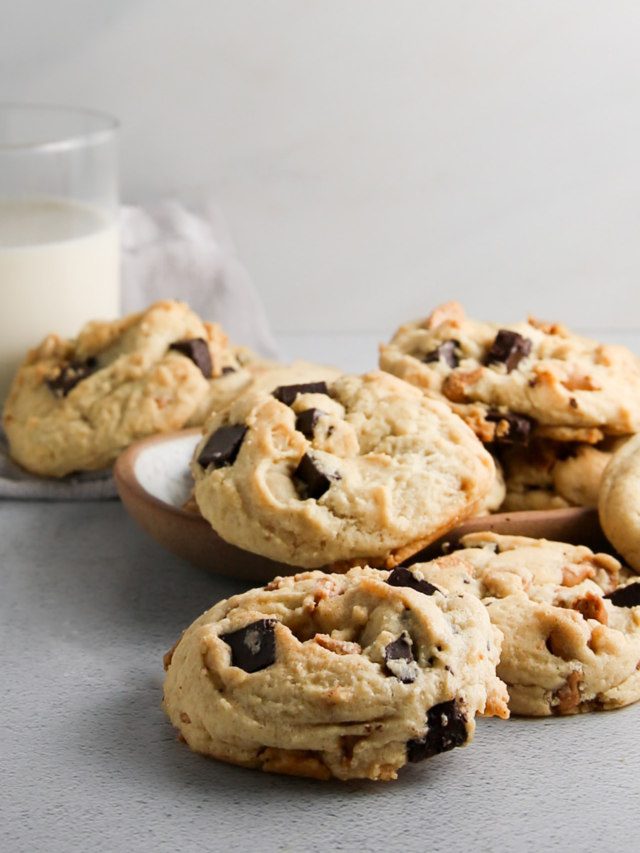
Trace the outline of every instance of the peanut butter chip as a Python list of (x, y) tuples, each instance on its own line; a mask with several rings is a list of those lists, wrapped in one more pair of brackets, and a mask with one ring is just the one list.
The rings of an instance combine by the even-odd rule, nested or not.
[(557, 691), (556, 696), (559, 701), (555, 710), (561, 714), (567, 714), (571, 713), (579, 706), (581, 699), (579, 690), (579, 686), (583, 676), (579, 671), (575, 670), (568, 675), (564, 685)]
[(591, 592), (587, 592), (585, 596), (576, 599), (572, 605), (573, 609), (581, 613), (585, 619), (594, 619), (606, 626), (608, 622), (607, 612), (603, 602), (602, 598)]
[(330, 635), (317, 633), (312, 640), (323, 648), (340, 655), (355, 654), (361, 654), (362, 650), (360, 645), (355, 642), (351, 642), (331, 637)]

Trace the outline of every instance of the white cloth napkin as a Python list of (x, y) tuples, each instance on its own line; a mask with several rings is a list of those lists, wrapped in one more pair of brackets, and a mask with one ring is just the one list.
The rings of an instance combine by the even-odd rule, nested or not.
[[(247, 346), (267, 357), (277, 357), (277, 348), (268, 326), (265, 313), (250, 278), (237, 257), (226, 225), (214, 203), (208, 200), (188, 204), (178, 200), (167, 200), (148, 207), (122, 207), (120, 220), (122, 255), (121, 277), (123, 314), (140, 311), (159, 299), (173, 298), (185, 301), (203, 320), (218, 322), (234, 344)], [(60, 481), (36, 477), (26, 473), (9, 459), (6, 436), (0, 428), (0, 498), (59, 500), (90, 499), (101, 500), (118, 497), (110, 471), (84, 473), (67, 477)]]
[(140, 311), (159, 299), (174, 298), (184, 300), (204, 321), (218, 321), (233, 343), (249, 346), (266, 357), (277, 357), (277, 349), (271, 334), (262, 305), (246, 271), (238, 260), (226, 225), (214, 203), (208, 200), (191, 204), (169, 200), (148, 208), (124, 207), (121, 212), (122, 276), (122, 314)]

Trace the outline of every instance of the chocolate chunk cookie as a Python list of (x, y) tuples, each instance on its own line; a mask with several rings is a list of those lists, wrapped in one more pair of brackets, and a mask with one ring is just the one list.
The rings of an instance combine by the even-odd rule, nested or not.
[(4, 408), (3, 419), (12, 458), (30, 472), (44, 476), (61, 477), (74, 471), (93, 470), (108, 466), (122, 450), (135, 441), (148, 435), (182, 428), (206, 399), (212, 382), (228, 367), (235, 367), (237, 362), (222, 330), (215, 324), (203, 323), (185, 304), (169, 300), (157, 303), (144, 312), (112, 322), (91, 322), (85, 325), (75, 340), (64, 340), (52, 334), (27, 355), (15, 378)]
[(443, 404), (425, 397), (418, 389), (386, 373), (376, 371), (363, 376), (345, 375), (331, 382), (280, 386), (272, 392), (245, 396), (208, 422), (192, 463), (195, 482), (195, 498), (201, 512), (222, 538), (240, 547), (298, 567), (315, 568), (338, 563), (394, 565), (479, 508), (495, 479), (493, 460), (467, 426)]
[(499, 454), (505, 477), (506, 494), (501, 507), (502, 511), (550, 509), (572, 506), (597, 507), (602, 474), (616, 449), (626, 442), (626, 437), (614, 438), (610, 437), (596, 445), (578, 442), (560, 442), (543, 439), (534, 439), (526, 446), (512, 446), (503, 448)]
[(640, 435), (636, 435), (614, 453), (603, 472), (598, 500), (598, 512), (601, 525), (606, 537), (636, 572), (640, 572)]
[(486, 610), (473, 595), (449, 595), (408, 570), (381, 571), (356, 567), (345, 574), (326, 574), (316, 571), (276, 579), (267, 586), (224, 600), (196, 620), (165, 659), (164, 709), (190, 748), (224, 761), (268, 771), (327, 779), (393, 779), (406, 762), (417, 762), (468, 743), (473, 738), (476, 714), (508, 716), (506, 687), (495, 675), (501, 636), (491, 625)]
[(437, 560), (411, 567), (431, 583), (450, 592), (472, 593), (485, 603), (492, 623), (505, 635), (497, 672), (509, 689), (509, 708), (515, 714), (540, 716), (616, 708), (637, 701), (640, 697), (640, 581), (608, 554), (596, 554), (584, 546), (489, 533), (480, 533), (463, 536), (460, 550)]
[(533, 320), (501, 327), (497, 324), (478, 322), (467, 318), (459, 303), (449, 303), (435, 310), (427, 319), (402, 326), (388, 345), (380, 346), (380, 367), (416, 385), (430, 395), (445, 399), (472, 427), (484, 442), (526, 444), (532, 436), (596, 443), (606, 435), (632, 434), (640, 430), (640, 361), (625, 347), (602, 344), (571, 333), (564, 326)]

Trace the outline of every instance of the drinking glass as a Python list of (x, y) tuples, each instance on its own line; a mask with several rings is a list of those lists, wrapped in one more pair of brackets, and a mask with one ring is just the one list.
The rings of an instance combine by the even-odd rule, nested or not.
[(49, 331), (64, 337), (74, 337), (85, 322), (92, 319), (112, 319), (120, 314), (117, 153), (118, 122), (114, 118), (91, 110), (53, 106), (0, 104), (0, 406), (6, 397), (14, 373), (29, 349), (39, 344)]

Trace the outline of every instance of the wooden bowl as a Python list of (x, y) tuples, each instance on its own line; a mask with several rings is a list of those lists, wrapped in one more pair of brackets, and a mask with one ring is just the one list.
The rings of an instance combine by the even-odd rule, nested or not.
[(193, 481), (189, 466), (192, 455), (201, 435), (201, 429), (194, 429), (153, 436), (135, 443), (120, 455), (114, 466), (114, 477), (119, 495), (126, 509), (143, 530), (171, 552), (200, 568), (219, 574), (250, 581), (267, 581), (278, 575), (292, 574), (292, 567), (240, 549), (220, 538), (207, 521), (197, 513), (187, 511), (183, 507), (189, 497)]
[[(199, 428), (149, 437), (135, 444), (121, 454), (114, 467), (114, 476), (119, 495), (126, 509), (143, 530), (167, 549), (192, 564), (211, 572), (239, 579), (263, 583), (278, 575), (293, 574), (296, 568), (241, 549), (224, 541), (203, 517), (183, 508), (191, 493), (192, 481), (189, 463), (201, 433)], [(441, 553), (442, 542), (455, 543), (465, 533), (484, 530), (564, 541), (575, 544), (584, 544), (596, 550), (611, 550), (602, 533), (595, 509), (568, 508), (556, 510), (505, 513), (473, 518), (456, 527), (407, 561), (413, 563), (431, 558)]]

